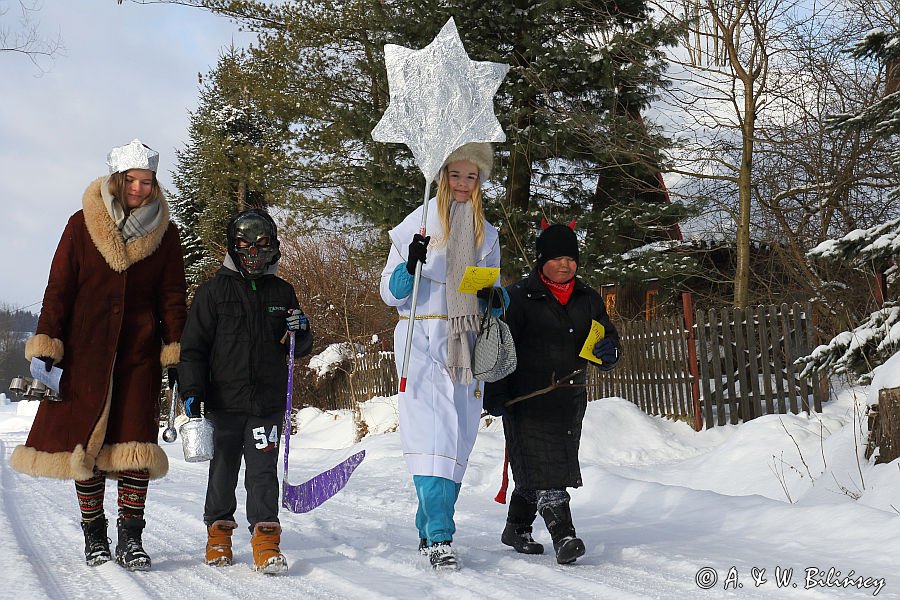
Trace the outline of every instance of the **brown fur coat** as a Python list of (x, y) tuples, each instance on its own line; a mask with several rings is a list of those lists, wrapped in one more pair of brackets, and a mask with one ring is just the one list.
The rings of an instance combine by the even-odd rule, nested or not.
[(26, 357), (51, 356), (63, 370), (59, 402), (42, 401), (25, 445), (16, 447), (9, 462), (14, 469), (31, 475), (80, 480), (91, 478), (95, 469), (112, 473), (128, 469), (148, 469), (152, 478), (163, 477), (169, 468), (165, 453), (157, 446), (161, 368), (176, 365), (179, 359), (179, 342), (186, 316), (184, 263), (177, 229), (170, 221), (167, 203), (161, 199), (164, 215), (160, 225), (146, 236), (125, 244), (101, 197), (102, 177), (91, 183), (83, 196), (83, 209), (70, 217), (53, 259), (36, 334), (26, 342)]

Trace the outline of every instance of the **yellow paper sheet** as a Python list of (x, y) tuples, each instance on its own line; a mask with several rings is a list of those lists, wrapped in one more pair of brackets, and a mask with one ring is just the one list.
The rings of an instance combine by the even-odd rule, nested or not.
[(467, 266), (458, 289), (458, 292), (475, 294), (479, 290), (492, 285), (498, 280), (500, 272), (500, 268)]
[(592, 319), (592, 327), (579, 355), (581, 357), (598, 364), (603, 364), (601, 359), (597, 358), (592, 351), (595, 344), (605, 337), (605, 329), (603, 325)]

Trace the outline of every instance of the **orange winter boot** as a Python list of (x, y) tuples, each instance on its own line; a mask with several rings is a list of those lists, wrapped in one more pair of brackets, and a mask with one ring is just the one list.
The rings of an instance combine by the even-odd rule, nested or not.
[(230, 566), (233, 560), (232, 549), (232, 536), (233, 530), (237, 527), (237, 523), (233, 521), (222, 520), (218, 520), (208, 527), (208, 538), (206, 548), (206, 564), (212, 566)]
[(288, 566), (285, 557), (281, 554), (279, 545), (280, 541), (281, 525), (276, 522), (262, 522), (255, 525), (251, 539), (254, 561), (254, 566), (256, 571), (268, 574), (276, 574), (287, 570)]

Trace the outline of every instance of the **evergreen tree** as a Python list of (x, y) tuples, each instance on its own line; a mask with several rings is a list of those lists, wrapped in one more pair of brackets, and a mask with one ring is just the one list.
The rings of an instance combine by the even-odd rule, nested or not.
[(511, 70), (496, 96), (496, 112), (509, 139), (498, 147), (499, 167), (488, 195), (489, 219), (501, 225), (507, 275), (521, 275), (531, 263), (534, 234), (541, 217), (567, 222), (575, 216), (586, 243), (582, 272), (591, 283), (675, 276), (685, 271), (685, 261), (657, 253), (621, 258), (624, 251), (672, 236), (672, 227), (686, 212), (680, 204), (668, 204), (659, 182), (660, 150), (667, 142), (641, 117), (662, 80), (662, 45), (674, 43), (677, 30), (671, 23), (653, 21), (646, 0), (510, 0), (486, 3), (479, 0), (346, 0), (298, 0), (271, 5), (257, 0), (203, 0), (195, 3), (235, 19), (259, 35), (258, 43), (248, 51), (255, 101), (269, 113), (292, 124), (293, 206), (307, 219), (314, 216), (385, 231), (421, 202), (422, 176), (404, 145), (375, 143), (369, 134), (387, 107), (388, 92), (382, 49), (387, 42), (422, 49), (452, 15), (471, 58), (511, 64)]
[(191, 291), (211, 274), (224, 254), (225, 228), (231, 217), (246, 208), (275, 206), (289, 204), (292, 193), (287, 147), (291, 136), (289, 124), (271, 111), (257, 93), (261, 89), (254, 84), (260, 74), (254, 71), (255, 64), (244, 52), (231, 48), (221, 56), (216, 68), (210, 73), (201, 89), (199, 109), (190, 116), (189, 144), (176, 152), (177, 168), (172, 177), (178, 191), (172, 199), (173, 212), (180, 226), (187, 273)]
[[(886, 303), (855, 329), (838, 334), (826, 345), (821, 346), (803, 360), (808, 369), (855, 375), (864, 383), (870, 379), (872, 370), (900, 350), (900, 301), (894, 300)], [(900, 133), (900, 58), (900, 32), (888, 33), (878, 30), (869, 34), (852, 49), (851, 53), (858, 59), (876, 59), (887, 68), (883, 98), (856, 115), (839, 115), (832, 119), (833, 126), (840, 129), (862, 129), (874, 137), (888, 139)], [(826, 240), (808, 253), (810, 257), (838, 263), (869, 272), (888, 272), (888, 276), (896, 277), (897, 258), (900, 254), (900, 218), (863, 230), (856, 230), (837, 240)], [(891, 157), (894, 171), (900, 182), (900, 152), (894, 151)], [(900, 200), (900, 185), (896, 184), (890, 195), (896, 200)]]
[(0, 382), (3, 386), (0, 391), (5, 391), (14, 377), (29, 376), (29, 365), (25, 358), (24, 350), (26, 340), (36, 330), (38, 315), (4, 306), (0, 306)]
[(452, 0), (416, 20), (396, 21), (406, 35), (422, 31), (422, 19), (430, 17), (433, 32), (450, 16), (454, 16), (466, 49), (473, 58), (511, 64), (511, 69), (496, 98), (497, 112), (509, 139), (502, 145), (505, 185), (491, 219), (508, 225), (502, 230), (505, 269), (509, 275), (527, 272), (533, 258), (533, 243), (541, 217), (566, 222), (575, 217), (584, 241), (581, 275), (590, 283), (631, 282), (648, 278), (679, 279), (694, 261), (657, 252), (658, 247), (648, 247), (645, 253), (622, 256), (629, 250), (673, 237), (673, 226), (688, 213), (683, 204), (669, 204), (659, 181), (660, 150), (668, 142), (652, 130), (641, 117), (662, 82), (662, 46), (675, 42), (676, 25), (652, 21), (646, 1), (525, 0), (491, 3), (468, 0)]

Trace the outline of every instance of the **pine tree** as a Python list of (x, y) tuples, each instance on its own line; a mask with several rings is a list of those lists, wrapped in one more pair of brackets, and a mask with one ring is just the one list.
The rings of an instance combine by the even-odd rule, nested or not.
[(254, 84), (260, 73), (254, 71), (255, 64), (244, 52), (231, 48), (221, 56), (216, 68), (208, 75), (200, 93), (200, 106), (190, 117), (189, 143), (184, 149), (176, 151), (177, 165), (173, 180), (178, 190), (171, 201), (176, 220), (180, 224), (187, 276), (192, 290), (211, 274), (223, 255), (226, 223), (238, 212), (251, 207), (263, 208), (288, 204), (292, 196), (289, 172), (290, 160), (286, 149), (291, 135), (289, 125), (270, 110), (258, 93), (261, 89)]
[[(201, 167), (196, 158), (201, 155), (199, 148), (200, 141), (195, 136), (192, 128), (190, 145), (182, 150), (176, 150), (177, 167), (173, 174), (173, 180), (178, 193), (169, 198), (170, 206), (178, 224), (185, 265), (185, 272), (188, 285), (188, 293), (191, 298), (196, 288), (212, 274), (217, 264), (215, 256), (220, 254), (205, 246), (199, 234), (200, 213), (198, 209), (197, 200), (200, 196)], [(196, 116), (191, 115), (192, 122)]]
[(388, 92), (382, 49), (387, 42), (422, 49), (452, 15), (471, 58), (511, 64), (511, 70), (495, 98), (496, 112), (509, 139), (498, 147), (498, 168), (488, 193), (489, 219), (500, 224), (507, 276), (522, 275), (533, 260), (532, 243), (541, 217), (567, 222), (575, 216), (585, 241), (582, 272), (591, 283), (674, 276), (684, 272), (685, 262), (657, 252), (637, 258), (620, 258), (624, 251), (671, 237), (671, 228), (686, 213), (683, 205), (667, 203), (659, 181), (660, 150), (667, 142), (641, 116), (662, 81), (662, 46), (675, 42), (676, 29), (671, 23), (653, 21), (646, 0), (508, 0), (500, 3), (477, 0), (423, 0), (418, 2), (355, 0), (301, 0), (270, 5), (259, 1), (206, 0), (198, 3), (237, 20), (260, 36), (249, 52), (255, 98), (267, 111), (292, 124), (293, 206), (304, 220), (314, 217), (386, 231), (421, 202), (422, 176), (404, 145), (375, 143), (369, 134), (387, 107)]
[[(872, 370), (900, 350), (900, 300), (887, 302), (853, 330), (839, 333), (827, 344), (819, 347), (803, 361), (809, 369), (857, 376), (862, 383), (870, 379)], [(835, 128), (867, 130), (872, 137), (887, 139), (900, 133), (900, 59), (900, 32), (888, 33), (878, 30), (869, 34), (850, 51), (856, 59), (874, 59), (885, 65), (887, 75), (883, 98), (858, 114), (834, 116), (832, 123)], [(900, 252), (900, 218), (863, 230), (856, 230), (837, 240), (826, 240), (808, 253), (810, 257), (829, 261), (866, 271), (887, 272), (889, 276), (896, 277), (896, 265)], [(895, 150), (891, 156), (894, 172), (900, 176), (900, 151)], [(895, 201), (900, 200), (900, 185), (890, 193)]]
[[(653, 21), (645, 1), (521, 0), (498, 3), (459, 0), (446, 2), (431, 17), (434, 30), (452, 13), (467, 51), (476, 59), (510, 63), (512, 67), (496, 98), (497, 113), (509, 139), (500, 148), (504, 153), (505, 188), (491, 220), (504, 223), (504, 270), (509, 274), (526, 272), (533, 259), (533, 244), (541, 218), (565, 222), (575, 217), (583, 242), (581, 275), (590, 283), (632, 282), (653, 277), (676, 281), (690, 269), (694, 261), (658, 252), (649, 242), (671, 239), (674, 225), (689, 212), (681, 203), (669, 204), (658, 177), (664, 140), (641, 117), (662, 82), (662, 46), (673, 43), (678, 29), (671, 23)], [(622, 257), (628, 250), (646, 246), (647, 252)], [(421, 21), (397, 25), (421, 30)]]

